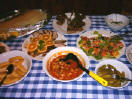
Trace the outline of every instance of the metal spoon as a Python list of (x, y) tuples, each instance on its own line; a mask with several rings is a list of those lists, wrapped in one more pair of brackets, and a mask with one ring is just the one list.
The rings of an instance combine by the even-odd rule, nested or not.
[(55, 40), (55, 44), (64, 43), (67, 41), (65, 40)]
[(128, 81), (132, 81), (132, 80), (127, 78), (123, 78), (116, 74), (114, 74), (113, 73), (112, 78), (117, 79), (119, 79), (125, 81), (123, 80)]
[(84, 71), (93, 78), (104, 86), (107, 86), (108, 84), (108, 82), (101, 77), (97, 75), (91, 71), (88, 70), (79, 63), (79, 58), (78, 60), (77, 56), (72, 53), (70, 53), (63, 59), (60, 60), (65, 61), (66, 61), (70, 59), (71, 59), (77, 62), (79, 68), (83, 70)]
[(14, 68), (13, 64), (10, 64), (7, 68), (7, 72), (5, 76), (3, 78), (0, 83), (0, 85), (1, 87), (3, 83), (7, 77), (7, 75), (12, 73), (14, 69)]

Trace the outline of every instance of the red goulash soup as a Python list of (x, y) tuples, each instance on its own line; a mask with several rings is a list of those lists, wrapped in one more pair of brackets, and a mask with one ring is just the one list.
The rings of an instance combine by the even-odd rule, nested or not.
[[(59, 59), (63, 59), (67, 56), (65, 55), (61, 55), (53, 59), (47, 67), (48, 72), (54, 77), (60, 80), (71, 80), (77, 77), (83, 73), (83, 71), (78, 67), (76, 62), (72, 60), (62, 61)], [(81, 61), (80, 64), (82, 64)]]

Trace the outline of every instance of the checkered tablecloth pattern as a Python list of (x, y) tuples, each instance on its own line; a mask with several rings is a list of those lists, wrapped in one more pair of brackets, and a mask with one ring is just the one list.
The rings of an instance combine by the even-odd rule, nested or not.
[[(28, 74), (26, 78), (19, 83), (12, 86), (5, 87), (1, 87), (0, 90), (0, 99), (7, 98), (11, 98), (15, 99), (17, 98), (21, 99), (23, 98), (28, 99), (32, 98), (39, 99), (39, 98), (46, 99), (98, 99), (132, 99), (132, 84), (131, 82), (128, 86), (121, 89), (112, 89), (105, 87), (104, 87), (86, 74), (85, 74), (79, 79), (75, 81), (69, 82), (61, 82), (53, 80), (47, 75), (43, 72), (42, 67), (42, 62), (40, 61), (32, 60), (33, 63), (32, 66), (30, 73)], [(105, 22), (104, 18), (106, 17), (104, 16), (89, 16), (90, 19), (92, 23), (90, 28), (89, 29), (89, 30), (98, 29), (103, 29), (112, 31), (110, 29)], [(5, 42), (10, 48), (12, 50), (21, 50), (21, 47), (23, 42), (28, 36), (29, 35), (20, 38), (17, 38), (13, 40)], [(124, 40), (126, 45), (126, 47), (132, 43), (132, 22), (130, 22), (130, 24), (126, 27), (119, 31), (114, 32), (118, 34), (124, 33), (128, 31), (131, 32), (126, 36), (124, 36)], [(68, 42), (68, 46), (72, 46), (76, 47), (76, 41), (79, 36), (79, 34), (75, 34), (77, 35), (65, 35), (65, 38), (66, 36)], [(132, 66), (128, 61), (125, 54), (120, 58), (117, 60), (119, 60), (127, 65), (132, 72)], [(56, 17), (53, 17), (49, 24), (43, 27), (42, 29), (47, 29), (54, 30), (53, 26), (52, 25), (53, 19)], [(90, 70), (94, 71), (95, 69), (95, 67), (98, 62), (93, 60), (91, 60), (90, 63), (91, 63)]]

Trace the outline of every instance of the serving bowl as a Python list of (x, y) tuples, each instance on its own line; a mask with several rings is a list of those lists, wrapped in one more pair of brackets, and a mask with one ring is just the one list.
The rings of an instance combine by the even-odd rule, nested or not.
[[(55, 68), (59, 66), (57, 66), (56, 65), (57, 62), (58, 65), (58, 61), (55, 63), (52, 62), (56, 59), (57, 60), (59, 59), (56, 58), (60, 57), (64, 56), (62, 55), (66, 56), (68, 53), (72, 53), (77, 56), (79, 60), (82, 64), (84, 66), (88, 69), (90, 65), (89, 60), (85, 53), (81, 50), (77, 48), (73, 47), (59, 47), (57, 48), (52, 50), (48, 53), (47, 54), (43, 59), (43, 69), (48, 76), (54, 80), (63, 82), (67, 82), (76, 80), (83, 76), (84, 72), (83, 71), (77, 76), (72, 78), (67, 79), (69, 78), (66, 78), (69, 73), (70, 72), (66, 73), (68, 74), (62, 78), (60, 76), (59, 74), (60, 72), (60, 75), (62, 70), (62, 69), (60, 70), (59, 68), (58, 71), (56, 70), (52, 71), (52, 70), (54, 67), (55, 66), (56, 66)], [(81, 70), (80, 68), (74, 68), (73, 66), (72, 70), (73, 68), (73, 72), (71, 74), (71, 77), (75, 74), (75, 70), (74, 72), (75, 69), (78, 70), (79, 73)], [(69, 69), (67, 70), (69, 71), (72, 72), (71, 71), (70, 67), (67, 67), (72, 65), (66, 65), (65, 69)], [(58, 77), (56, 76), (54, 76), (53, 77), (53, 72), (55, 75), (59, 75)], [(65, 74), (63, 73), (68, 71), (63, 71), (62, 73)], [(62, 68), (63, 68), (63, 67), (63, 66), (58, 67), (61, 68)], [(60, 59), (59, 60), (59, 62), (62, 62)], [(65, 63), (63, 63), (65, 62), (61, 63), (65, 65)], [(59, 72), (57, 73), (55, 72), (54, 71), (55, 71)], [(62, 58), (61, 59), (65, 58), (64, 57)], [(53, 65), (51, 64), (55, 64)]]
[[(99, 69), (104, 66), (108, 66), (109, 65), (114, 67), (112, 67), (111, 68), (112, 72), (113, 71), (112, 75), (111, 72), (106, 74), (106, 73), (103, 72), (107, 72), (109, 68), (109, 67), (105, 67), (108, 69), (106, 70), (107, 69), (103, 70), (102, 68), (102, 72), (105, 73), (101, 76), (104, 77), (106, 77), (107, 74), (107, 79), (110, 74), (111, 77), (109, 78), (111, 78), (113, 74), (117, 73), (119, 76), (119, 71), (120, 73), (124, 72), (125, 73), (124, 77), (125, 75), (125, 78), (131, 79), (131, 72), (127, 66), (123, 63), (117, 60), (111, 59), (107, 59), (109, 60), (105, 60), (100, 62), (96, 65), (95, 72), (96, 74), (101, 75), (99, 73)], [(117, 89), (125, 87), (131, 82), (129, 81), (127, 81), (121, 82), (121, 86), (116, 86), (112, 85), (114, 86), (109, 85), (109, 80), (108, 83), (108, 87), (110, 88)], [(117, 82), (116, 80), (115, 84)], [(115, 68), (115, 69), (114, 69), (112, 68)], [(116, 69), (116, 73), (115, 70)]]
[(126, 55), (128, 60), (132, 65), (132, 44), (130, 45), (126, 48)]
[(116, 13), (108, 15), (107, 15), (105, 19), (105, 21), (110, 28), (114, 31), (115, 31), (119, 30), (123, 28), (129, 24), (129, 20), (126, 16), (119, 14), (114, 14)]
[[(24, 75), (21, 76), (20, 79), (19, 79), (16, 81), (8, 84), (4, 84), (1, 86), (8, 86), (16, 84), (23, 80), (28, 74), (30, 72), (32, 64), (32, 60), (30, 56), (25, 53), (21, 51), (15, 50), (7, 52), (6, 52), (2, 54), (0, 54), (0, 63), (1, 65), (4, 61), (5, 63), (9, 62), (9, 64), (13, 64), (14, 66), (13, 72), (9, 75), (8, 75), (6, 79), (8, 79), (8, 76), (10, 76), (11, 80), (15, 79), (15, 77), (18, 77), (21, 75), (18, 76), (16, 71), (15, 70), (17, 69), (20, 74), (19, 70), (20, 72), (21, 70), (21, 68), (24, 72), (23, 68), (27, 69), (26, 70), (26, 73), (25, 71)], [(21, 65), (21, 66), (20, 66), (20, 61), (22, 60), (18, 60), (21, 58), (19, 57), (23, 57), (21, 59), (23, 58), (24, 59)], [(10, 58), (11, 60), (12, 57), (12, 61), (13, 61), (15, 62), (11, 62)], [(14, 71), (16, 73), (13, 74)], [(17, 65), (18, 62), (19, 65)], [(25, 67), (21, 67), (22, 66), (24, 66)], [(23, 73), (22, 71), (21, 73)], [(2, 74), (1, 72), (0, 74)]]

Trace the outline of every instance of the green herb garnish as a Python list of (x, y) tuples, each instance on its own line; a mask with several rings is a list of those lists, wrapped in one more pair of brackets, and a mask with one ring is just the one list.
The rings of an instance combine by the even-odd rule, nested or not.
[(34, 55), (38, 54), (38, 50), (37, 49), (34, 51)]
[(38, 47), (39, 50), (42, 50), (44, 45), (45, 45), (45, 42), (42, 40), (40, 40), (39, 43), (40, 45)]

